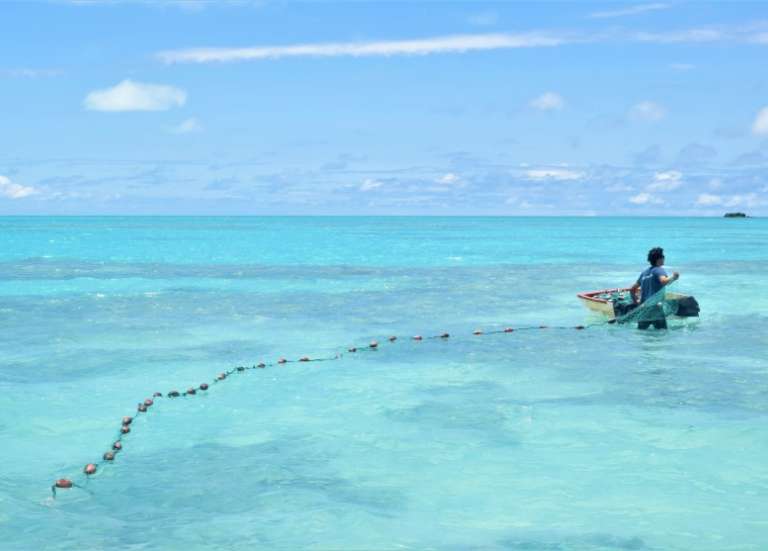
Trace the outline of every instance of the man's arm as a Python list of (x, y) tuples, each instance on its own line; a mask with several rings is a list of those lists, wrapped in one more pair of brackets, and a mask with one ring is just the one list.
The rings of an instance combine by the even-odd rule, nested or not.
[(641, 287), (639, 281), (636, 281), (630, 288), (630, 296), (632, 297), (633, 301), (634, 302), (638, 302), (638, 299), (637, 294)]
[(680, 276), (679, 272), (673, 272), (673, 276), (664, 276), (666, 275), (659, 276), (659, 279), (662, 284), (663, 285), (667, 285), (677, 280)]

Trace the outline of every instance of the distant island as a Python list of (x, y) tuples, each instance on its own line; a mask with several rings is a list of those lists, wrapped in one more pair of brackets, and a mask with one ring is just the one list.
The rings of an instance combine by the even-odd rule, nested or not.
[(729, 212), (724, 215), (725, 218), (746, 218), (748, 217), (745, 213), (741, 212)]

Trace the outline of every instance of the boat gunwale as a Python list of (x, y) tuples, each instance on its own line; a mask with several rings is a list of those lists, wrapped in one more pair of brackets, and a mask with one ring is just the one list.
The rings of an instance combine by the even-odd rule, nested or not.
[(577, 294), (577, 297), (583, 300), (607, 304), (611, 301), (607, 300), (609, 299), (599, 298), (593, 295), (625, 291), (629, 291), (631, 288), (611, 288), (607, 289), (592, 291), (588, 291), (582, 292)]

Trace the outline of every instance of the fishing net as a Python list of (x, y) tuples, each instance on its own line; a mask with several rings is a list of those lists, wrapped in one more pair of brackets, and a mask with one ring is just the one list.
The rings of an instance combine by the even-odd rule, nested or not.
[(681, 314), (686, 316), (698, 314), (698, 306), (695, 314), (688, 312), (689, 307), (688, 302), (693, 298), (669, 290), (677, 282), (671, 282), (639, 304), (633, 302), (631, 294), (627, 291), (615, 291), (610, 299), (614, 304), (614, 310), (617, 323), (662, 323), (667, 317)]

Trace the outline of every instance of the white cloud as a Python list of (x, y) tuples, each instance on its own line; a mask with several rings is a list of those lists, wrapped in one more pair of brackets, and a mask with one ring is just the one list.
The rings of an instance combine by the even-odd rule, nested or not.
[(720, 205), (723, 201), (722, 196), (705, 193), (698, 195), (695, 205), (706, 206)]
[(559, 94), (552, 92), (547, 92), (530, 101), (530, 106), (534, 108), (545, 111), (554, 110), (561, 110), (564, 106), (564, 100)]
[(38, 194), (38, 190), (32, 187), (19, 185), (13, 182), (7, 177), (0, 175), (0, 196), (12, 199), (19, 199), (33, 195)]
[(752, 132), (757, 135), (768, 135), (768, 107), (764, 107), (758, 112), (752, 127)]
[(435, 180), (437, 183), (449, 185), (456, 184), (460, 182), (461, 178), (457, 174), (453, 173), (447, 173)]
[(654, 204), (663, 204), (664, 201), (646, 192), (643, 192), (629, 198), (629, 202), (639, 205)]
[(696, 66), (692, 64), (688, 63), (672, 63), (668, 66), (672, 69), (678, 71), (688, 71), (694, 69)]
[(654, 182), (645, 187), (647, 191), (671, 191), (678, 188), (682, 185), (682, 173), (675, 171), (668, 171), (666, 172), (659, 172), (654, 175)]
[(722, 186), (722, 181), (718, 178), (714, 178), (709, 181), (708, 185), (709, 189), (716, 190), (721, 188)]
[(369, 42), (328, 43), (236, 48), (198, 48), (166, 51), (156, 54), (163, 62), (170, 63), (185, 62), (192, 63), (225, 62), (264, 59), (277, 59), (287, 57), (335, 57), (346, 56), (357, 57), (411, 55), (422, 55), (517, 48), (548, 47), (558, 46), (566, 42), (565, 38), (539, 33), (524, 33), (522, 34), (493, 34), (459, 35), (409, 40)]
[[(768, 32), (764, 32), (760, 26), (721, 26), (717, 28), (691, 28), (657, 32), (629, 32), (618, 29), (608, 29), (601, 32), (559, 32), (533, 31), (529, 32), (453, 35), (401, 40), (361, 42), (306, 43), (232, 48), (228, 47), (209, 47), (180, 49), (157, 52), (156, 57), (167, 63), (197, 63), (226, 62), (293, 57), (357, 57), (436, 54), (519, 48), (554, 47), (569, 44), (598, 43), (613, 43), (682, 44), (697, 44), (711, 42), (739, 42), (768, 44)], [(595, 17), (614, 17), (669, 7), (665, 4), (656, 3), (596, 13)], [(488, 12), (470, 16), (470, 22), (479, 25), (495, 23), (495, 14)], [(690, 64), (674, 63), (670, 66), (677, 70), (688, 70), (693, 68)], [(146, 0), (156, 6), (157, 0)]]
[(99, 111), (160, 111), (184, 105), (186, 101), (186, 92), (180, 89), (166, 85), (149, 84), (137, 82), (126, 79), (113, 87), (91, 92), (85, 97), (84, 104), (87, 109)]
[(654, 174), (654, 179), (658, 181), (676, 181), (682, 179), (682, 173), (678, 171), (668, 171), (666, 172), (658, 172)]
[(552, 169), (535, 169), (526, 171), (525, 174), (528, 179), (537, 181), (548, 180), (556, 180), (561, 181), (581, 179), (585, 173), (572, 170), (564, 169), (558, 169), (554, 168)]
[(170, 132), (181, 134), (193, 133), (202, 131), (203, 127), (197, 119), (193, 117), (194, 118), (188, 118), (178, 125), (172, 128)]
[(664, 108), (660, 105), (651, 101), (643, 101), (632, 106), (629, 112), (629, 116), (634, 120), (641, 121), (655, 122), (663, 119), (666, 113)]
[(365, 192), (373, 190), (379, 188), (384, 184), (382, 182), (372, 179), (365, 179), (363, 183), (360, 185), (359, 190)]
[(670, 7), (668, 4), (660, 3), (654, 3), (650, 4), (647, 4), (631, 6), (614, 10), (593, 13), (588, 17), (593, 18), (611, 18), (635, 15), (647, 12), (666, 9)]

